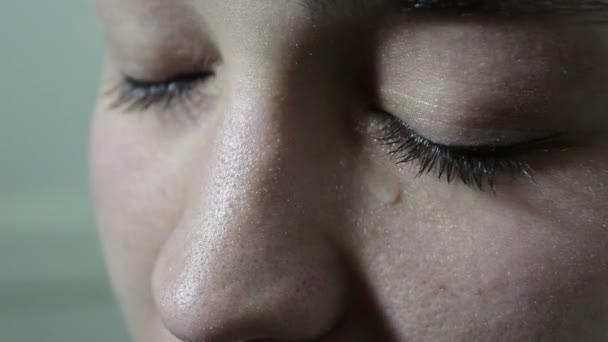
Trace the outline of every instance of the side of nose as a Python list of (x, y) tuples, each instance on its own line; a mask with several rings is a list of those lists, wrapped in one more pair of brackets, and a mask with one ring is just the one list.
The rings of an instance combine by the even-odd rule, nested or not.
[[(190, 184), (201, 184), (191, 191), (188, 203), (179, 224), (166, 243), (157, 262), (153, 282), (155, 299), (166, 327), (177, 337), (187, 341), (246, 341), (258, 339), (287, 340), (312, 340), (330, 331), (340, 316), (346, 290), (345, 276), (338, 254), (324, 232), (337, 221), (315, 214), (332, 205), (330, 183), (336, 181), (327, 177), (333, 158), (322, 140), (302, 131), (314, 126), (308, 113), (294, 112), (294, 106), (267, 94), (267, 88), (258, 85), (233, 89), (232, 101), (228, 101), (210, 136), (205, 137), (204, 157), (200, 157), (200, 170)], [(335, 124), (318, 123), (326, 130)]]

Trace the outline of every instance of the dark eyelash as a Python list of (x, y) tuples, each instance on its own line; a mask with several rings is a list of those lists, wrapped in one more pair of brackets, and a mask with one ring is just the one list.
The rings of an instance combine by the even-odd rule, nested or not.
[(119, 85), (110, 90), (110, 93), (116, 93), (117, 99), (110, 104), (112, 109), (124, 107), (126, 112), (137, 110), (146, 110), (155, 105), (162, 105), (165, 109), (172, 105), (174, 101), (179, 100), (190, 95), (199, 83), (205, 81), (212, 73), (204, 73), (185, 76), (162, 82), (149, 82), (136, 80), (126, 76)]
[(445, 179), (449, 183), (458, 179), (468, 186), (476, 188), (482, 191), (487, 187), (494, 193), (497, 175), (504, 173), (513, 176), (522, 174), (532, 179), (532, 169), (528, 162), (521, 159), (520, 154), (524, 151), (529, 151), (535, 147), (540, 147), (555, 139), (556, 135), (507, 146), (499, 145), (469, 146), (449, 146), (435, 143), (421, 136), (399, 119), (392, 117), (387, 125), (376, 139), (391, 148), (389, 154), (397, 157), (397, 163), (407, 163), (415, 161), (419, 163), (418, 176), (436, 171), (439, 180)]
[(529, 14), (546, 15), (558, 15), (562, 17), (577, 17), (577, 13), (584, 16), (576, 21), (583, 23), (604, 23), (608, 22), (608, 4), (601, 0), (555, 0), (549, 1), (527, 0), (411, 0), (395, 0), (400, 8), (407, 10), (417, 10), (437, 12), (445, 11), (458, 12), (465, 14), (480, 13), (509, 16)]
[(400, 6), (405, 9), (428, 10), (474, 10), (479, 8), (483, 3), (481, 0), (400, 0), (399, 3)]

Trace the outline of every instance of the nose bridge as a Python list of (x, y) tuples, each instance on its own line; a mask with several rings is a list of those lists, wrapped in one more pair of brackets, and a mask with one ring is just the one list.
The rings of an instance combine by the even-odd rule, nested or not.
[(331, 329), (339, 313), (343, 294), (344, 280), (338, 256), (323, 235), (323, 224), (308, 216), (311, 211), (302, 208), (303, 204), (319, 202), (323, 197), (323, 191), (305, 189), (303, 184), (313, 184), (321, 178), (326, 164), (317, 156), (322, 147), (318, 138), (301, 132), (315, 123), (325, 126), (318, 121), (320, 113), (304, 112), (295, 105), (300, 100), (292, 95), (284, 79), (258, 69), (254, 73), (235, 68), (233, 72), (240, 75), (222, 104), (217, 125), (210, 137), (210, 152), (204, 164), (200, 189), (192, 191), (189, 204), (179, 226), (165, 246), (157, 265), (154, 282), (156, 298), (166, 325), (174, 334), (187, 340), (224, 341), (241, 341), (257, 338), (310, 339)]
[[(282, 197), (287, 201), (296, 191), (300, 197), (310, 195), (304, 184), (327, 181), (327, 173), (336, 174), (336, 157), (343, 154), (348, 137), (342, 105), (339, 101), (335, 101), (336, 94), (328, 90), (332, 87), (321, 71), (311, 66), (293, 67), (301, 62), (294, 54), (288, 54), (293, 60), (285, 59), (277, 63), (258, 63), (259, 58), (235, 60), (227, 72), (229, 90), (221, 104), (220, 119), (213, 138), (213, 151), (209, 165), (213, 182), (219, 182), (218, 187), (230, 188), (231, 192), (220, 196), (215, 200), (237, 195), (258, 196), (258, 205), (262, 199)], [(320, 188), (316, 188), (315, 195), (320, 195)]]
[[(245, 215), (247, 210), (260, 210), (262, 205), (276, 205), (276, 198), (290, 196), (286, 189), (293, 177), (299, 177), (290, 163), (297, 158), (304, 165), (307, 153), (316, 148), (314, 141), (308, 141), (301, 131), (303, 122), (294, 109), (288, 102), (288, 95), (281, 93), (276, 81), (268, 79), (262, 81), (258, 77), (254, 85), (244, 82), (232, 91), (223, 106), (221, 122), (215, 132), (213, 147), (208, 166), (210, 186), (216, 190), (213, 200), (215, 206), (229, 207), (231, 201), (240, 201), (240, 213)], [(314, 179), (313, 169), (299, 171)], [(256, 208), (250, 206), (242, 207), (246, 204), (255, 204)]]

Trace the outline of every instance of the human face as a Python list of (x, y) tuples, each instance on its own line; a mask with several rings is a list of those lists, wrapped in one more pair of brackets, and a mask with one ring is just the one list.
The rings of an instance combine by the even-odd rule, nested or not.
[(479, 11), (404, 10), (412, 1), (297, 0), (96, 0), (95, 4), (107, 43), (107, 59), (92, 129), (91, 170), (100, 232), (114, 289), (135, 341), (387, 341), (608, 340), (608, 81), (608, 26), (593, 16), (601, 10), (563, 15), (514, 11), (510, 14)]

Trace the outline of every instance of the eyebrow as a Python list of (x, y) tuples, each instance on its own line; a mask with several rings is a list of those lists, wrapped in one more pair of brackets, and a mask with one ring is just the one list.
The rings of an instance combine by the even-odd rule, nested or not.
[(608, 0), (392, 0), (397, 9), (413, 11), (417, 10), (434, 11), (451, 10), (467, 12), (482, 12), (506, 15), (529, 15), (574, 16), (585, 15), (585, 21), (591, 20), (594, 22), (608, 22)]

